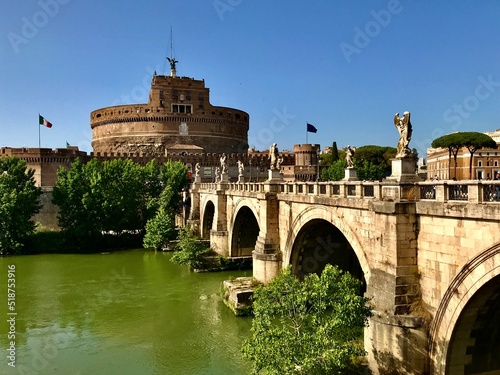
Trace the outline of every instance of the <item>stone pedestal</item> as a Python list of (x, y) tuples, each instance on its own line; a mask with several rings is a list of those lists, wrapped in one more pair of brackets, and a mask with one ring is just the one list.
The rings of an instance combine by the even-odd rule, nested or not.
[(238, 183), (244, 183), (245, 181), (245, 180), (244, 176), (240, 175), (239, 177), (238, 175)]
[(226, 173), (222, 173), (221, 176), (221, 180), (219, 181), (224, 182), (229, 182), (229, 179), (227, 171)]
[(399, 183), (412, 183), (420, 181), (420, 179), (416, 173), (415, 158), (411, 156), (408, 157), (392, 159), (392, 174), (385, 180), (392, 181)]
[(268, 172), (268, 181), (283, 181), (283, 177), (279, 170), (273, 169), (274, 170), (269, 169)]
[(355, 168), (346, 168), (345, 171), (345, 176), (343, 180), (348, 181), (358, 181), (357, 172)]
[(224, 298), (225, 304), (232, 310), (235, 315), (240, 316), (250, 315), (252, 308), (252, 304), (251, 297), (253, 296), (254, 286), (254, 280), (250, 277), (239, 277), (232, 280), (226, 280), (223, 282)]
[(200, 175), (196, 175), (195, 174), (193, 183), (201, 183), (201, 177)]

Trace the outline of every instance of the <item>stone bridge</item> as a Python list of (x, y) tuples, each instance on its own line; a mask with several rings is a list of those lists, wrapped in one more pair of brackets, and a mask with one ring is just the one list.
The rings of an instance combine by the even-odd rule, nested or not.
[(363, 281), (366, 295), (371, 298), (374, 313), (365, 332), (364, 342), (371, 370), (376, 374), (500, 374), (500, 215), (500, 181), (447, 181), (410, 183), (349, 181), (321, 183), (289, 183), (271, 179), (262, 183), (194, 183), (191, 187), (189, 224), (221, 254), (232, 257), (253, 256), (253, 277), (265, 284), (283, 268), (290, 265), (297, 276), (321, 271), (327, 263), (335, 264)]

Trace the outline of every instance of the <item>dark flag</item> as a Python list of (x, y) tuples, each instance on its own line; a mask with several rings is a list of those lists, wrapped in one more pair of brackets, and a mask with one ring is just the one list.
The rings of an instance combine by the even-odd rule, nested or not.
[(307, 123), (307, 132), (316, 133), (317, 133), (317, 131), (316, 127), (311, 124)]

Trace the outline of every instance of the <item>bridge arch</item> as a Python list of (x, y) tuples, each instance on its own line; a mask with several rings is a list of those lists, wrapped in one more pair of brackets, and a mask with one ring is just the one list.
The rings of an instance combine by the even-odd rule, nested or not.
[[(321, 207), (308, 207), (299, 214), (292, 223), (285, 245), (284, 254), (284, 266), (292, 265), (293, 268), (297, 263), (300, 256), (296, 250), (298, 242), (302, 240), (307, 240), (305, 234), (316, 226), (315, 232), (320, 232), (323, 228), (327, 230), (330, 235), (337, 234), (340, 241), (335, 246), (343, 245), (353, 251), (359, 263), (359, 275), (353, 275), (358, 276), (368, 285), (371, 274), (367, 258), (359, 240), (350, 226), (340, 217), (336, 213), (332, 207), (319, 206)], [(319, 246), (313, 249), (311, 254), (313, 259), (317, 261), (323, 259), (327, 261), (327, 248), (332, 246), (327, 234), (324, 239), (317, 241)], [(311, 234), (314, 236), (314, 231), (309, 232), (309, 239)], [(309, 265), (312, 270), (315, 264)]]
[(230, 243), (229, 253), (231, 257), (246, 256), (251, 256), (255, 246), (260, 230), (260, 226), (258, 209), (251, 200), (241, 198), (236, 201), (230, 217), (229, 245)]
[(473, 258), (463, 267), (450, 284), (442, 299), (430, 328), (430, 356), (434, 374), (444, 374), (451, 375), (456, 374), (493, 373), (500, 370), (500, 359), (497, 355), (500, 351), (500, 242)]
[(207, 200), (204, 204), (201, 218), (200, 233), (201, 238), (205, 240), (210, 240), (210, 232), (212, 228), (215, 214), (215, 205), (211, 200)]

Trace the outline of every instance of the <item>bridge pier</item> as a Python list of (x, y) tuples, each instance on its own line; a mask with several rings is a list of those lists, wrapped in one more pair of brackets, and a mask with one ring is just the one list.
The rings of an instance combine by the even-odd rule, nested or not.
[(405, 315), (393, 315), (384, 311), (373, 311), (373, 315), (369, 320), (369, 326), (365, 328), (364, 335), (365, 349), (368, 354), (368, 360), (373, 375), (379, 375), (393, 374), (404, 375), (429, 375), (428, 348), (428, 331), (422, 318)]
[(222, 181), (217, 184), (217, 188), (214, 194), (215, 215), (213, 219), (212, 228), (210, 232), (210, 242), (211, 246), (216, 252), (222, 256), (227, 257), (230, 255), (228, 230), (227, 221), (227, 198), (226, 191), (228, 188), (228, 181)]
[(253, 278), (264, 284), (266, 284), (272, 279), (278, 275), (281, 269), (282, 255), (277, 246), (271, 243), (266, 243), (266, 238), (259, 236), (257, 240), (256, 247), (252, 254), (253, 256)]
[(376, 231), (384, 234), (380, 244), (386, 251), (385, 257), (381, 259), (372, 267), (370, 282), (367, 287), (367, 295), (371, 297), (375, 309), (374, 314), (369, 321), (369, 326), (365, 330), (365, 349), (368, 353), (368, 359), (374, 375), (395, 373), (393, 369), (398, 369), (398, 374), (425, 375), (429, 373), (428, 348), (428, 313), (422, 308), (419, 275), (417, 247), (418, 235), (418, 223), (415, 202), (394, 202), (380, 201), (373, 203), (372, 208), (378, 217), (376, 221), (384, 223), (384, 228), (380, 228)]
[(281, 269), (282, 261), (282, 254), (280, 250), (279, 225), (279, 209), (277, 195), (280, 190), (282, 180), (272, 179), (270, 174), (270, 179), (263, 184), (265, 199), (261, 202), (260, 223), (260, 231), (253, 254), (253, 277), (258, 281), (265, 284), (278, 275)]
[(187, 219), (187, 226), (193, 230), (196, 235), (199, 236), (201, 235), (200, 224), (200, 195), (199, 190), (200, 186), (200, 182), (195, 180), (195, 183), (192, 184), (190, 189), (191, 193), (191, 209), (189, 215)]

